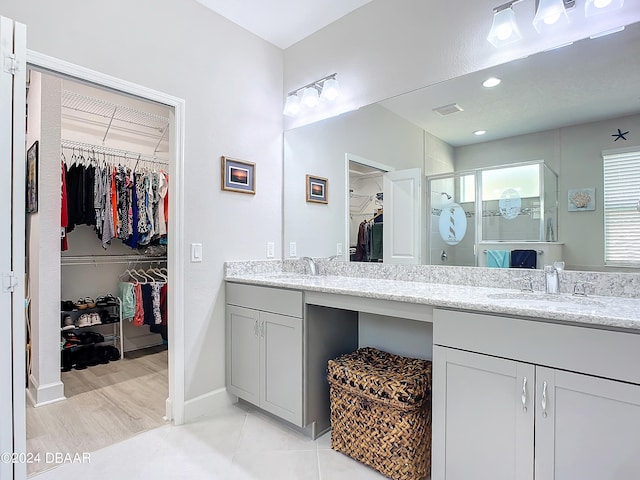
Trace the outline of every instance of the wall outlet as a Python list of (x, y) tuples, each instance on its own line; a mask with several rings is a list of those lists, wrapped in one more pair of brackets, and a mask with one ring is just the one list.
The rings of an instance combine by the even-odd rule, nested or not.
[(336, 248), (336, 255), (342, 255), (343, 253), (343, 244), (341, 243), (337, 243)]
[(289, 257), (297, 257), (297, 247), (296, 242), (290, 242), (289, 245)]
[(273, 242), (267, 242), (267, 246), (266, 255), (267, 258), (274, 258), (275, 256), (275, 243)]

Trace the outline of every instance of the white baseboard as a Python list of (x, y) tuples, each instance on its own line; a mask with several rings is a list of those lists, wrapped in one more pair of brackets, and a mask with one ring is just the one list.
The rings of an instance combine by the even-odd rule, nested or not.
[(44, 385), (39, 385), (37, 381), (33, 375), (29, 375), (29, 386), (26, 392), (27, 394), (27, 398), (34, 407), (38, 407), (61, 401), (67, 399), (64, 395), (64, 384), (60, 381)]
[(185, 424), (207, 415), (210, 414), (220, 407), (230, 405), (237, 402), (237, 397), (227, 392), (226, 388), (221, 388), (189, 400), (185, 401), (184, 410), (184, 414)]

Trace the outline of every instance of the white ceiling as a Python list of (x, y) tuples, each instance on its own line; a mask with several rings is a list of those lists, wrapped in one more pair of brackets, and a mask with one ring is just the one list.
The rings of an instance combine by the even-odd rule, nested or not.
[(285, 49), (290, 46), (358, 8), (370, 2), (371, 0), (216, 0), (195, 0), (198, 2), (253, 33), (279, 47)]

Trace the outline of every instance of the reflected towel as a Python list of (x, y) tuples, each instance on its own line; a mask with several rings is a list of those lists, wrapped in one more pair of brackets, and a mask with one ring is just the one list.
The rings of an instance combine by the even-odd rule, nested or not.
[(510, 256), (510, 252), (506, 250), (487, 250), (487, 267), (498, 268), (508, 268), (510, 264), (509, 265)]
[(511, 268), (528, 268), (537, 269), (537, 252), (534, 250), (511, 250)]

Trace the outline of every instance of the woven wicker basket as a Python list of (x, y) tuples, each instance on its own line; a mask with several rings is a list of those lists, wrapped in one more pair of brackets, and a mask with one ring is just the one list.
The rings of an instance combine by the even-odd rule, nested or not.
[(370, 466), (386, 476), (395, 480), (418, 480), (430, 474), (431, 455), (431, 362), (394, 355), (369, 347), (328, 361), (328, 379), (330, 386), (331, 424), (331, 448)]

